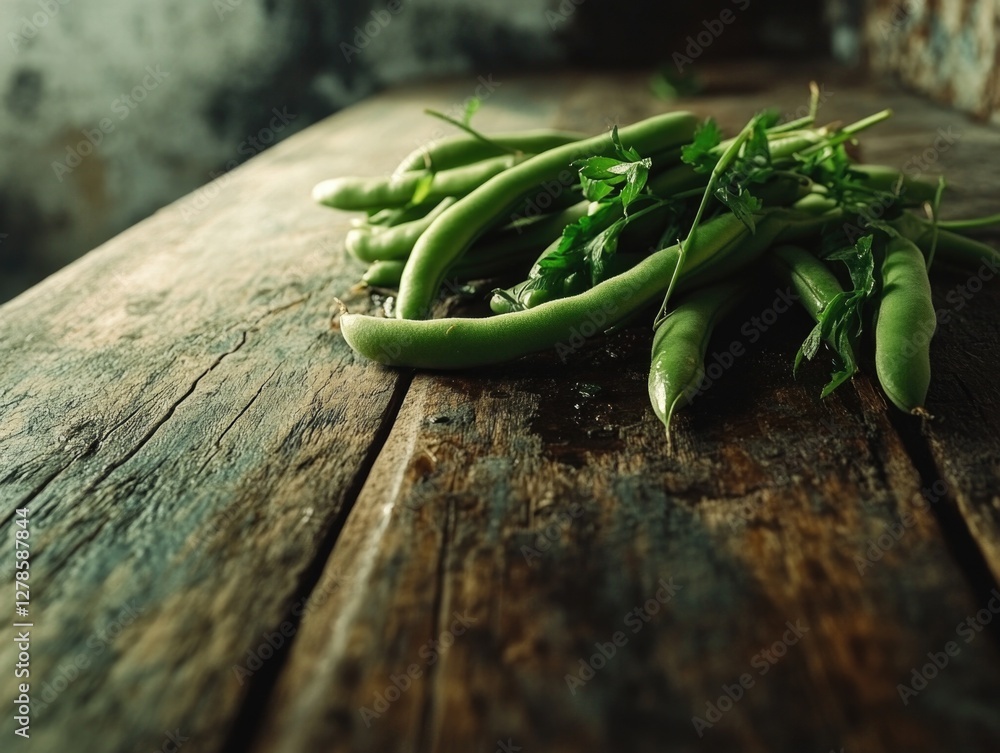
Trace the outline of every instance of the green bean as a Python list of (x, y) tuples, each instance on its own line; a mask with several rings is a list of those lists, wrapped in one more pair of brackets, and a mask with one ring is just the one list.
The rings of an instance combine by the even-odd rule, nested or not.
[[(572, 205), (560, 211), (506, 225), (477, 238), (470, 247), (468, 253), (491, 253), (502, 254), (512, 249), (523, 250), (534, 250), (536, 254), (539, 247), (544, 247), (560, 238), (565, 227), (573, 223), (586, 213), (589, 202), (584, 201)], [(460, 258), (457, 263), (462, 263)]]
[(405, 262), (398, 260), (378, 260), (371, 263), (361, 279), (365, 284), (373, 287), (386, 288), (393, 288), (397, 287)]
[(936, 248), (937, 259), (962, 270), (972, 270), (984, 264), (996, 271), (1000, 268), (1000, 252), (989, 245), (944, 228), (939, 223), (936, 233), (932, 223), (910, 214), (904, 214), (890, 223), (895, 230), (915, 243), (929, 259), (932, 248)]
[[(485, 279), (517, 268), (533, 259), (539, 246), (558, 238), (563, 228), (583, 215), (589, 202), (582, 202), (559, 212), (509, 225), (480, 238), (463, 258), (458, 261), (449, 273), (450, 278), (459, 280)], [(405, 263), (404, 259), (372, 259), (372, 264), (361, 280), (371, 285), (386, 288), (397, 288)]]
[(936, 325), (936, 319), (924, 257), (919, 248), (907, 238), (897, 237), (888, 242), (881, 270), (881, 298), (875, 326), (875, 359), (876, 373), (885, 393), (896, 406), (907, 412), (922, 414), (930, 380), (930, 341)]
[(365, 225), (351, 229), (345, 237), (345, 248), (361, 261), (370, 262), (406, 259), (420, 235), (427, 229), (433, 220), (456, 201), (456, 197), (445, 197), (423, 218), (386, 228)]
[(457, 134), (422, 145), (406, 156), (395, 170), (396, 174), (427, 169), (438, 171), (450, 169), (510, 153), (536, 154), (584, 138), (583, 134), (545, 129), (494, 134), (488, 136), (488, 141), (466, 134)]
[(747, 290), (746, 281), (729, 281), (696, 290), (689, 294), (667, 315), (657, 328), (652, 344), (651, 363), (647, 385), (650, 399), (654, 412), (664, 425), (669, 436), (671, 420), (674, 413), (693, 399), (704, 381), (705, 369), (704, 362), (710, 338), (716, 325), (735, 305)]
[[(827, 264), (805, 249), (791, 245), (781, 245), (772, 249), (768, 255), (770, 265), (778, 277), (787, 285), (794, 288), (797, 299), (818, 325), (830, 307), (848, 300), (847, 295), (836, 276)], [(825, 397), (840, 384), (853, 376), (858, 369), (854, 350), (854, 338), (849, 331), (834, 325), (837, 319), (833, 319), (826, 327), (820, 326), (819, 331), (838, 358), (840, 365), (820, 395)], [(815, 350), (806, 355), (804, 344), (796, 356), (793, 372), (797, 371), (803, 357), (812, 358)]]
[(352, 224), (356, 227), (369, 227), (383, 229), (396, 226), (420, 219), (426, 216), (440, 202), (431, 202), (423, 201), (417, 204), (410, 204), (400, 207), (388, 207), (380, 209), (367, 209), (365, 217), (352, 219)]
[[(1000, 271), (1000, 252), (984, 243), (947, 230), (937, 229), (936, 248), (939, 259), (961, 269), (974, 269), (984, 264), (996, 271)], [(932, 230), (928, 230), (913, 240), (925, 254), (929, 255), (931, 247), (934, 243), (934, 234)]]
[(937, 184), (908, 176), (893, 168), (887, 166), (867, 164), (859, 164), (850, 166), (851, 171), (861, 174), (867, 186), (876, 190), (897, 194), (902, 199), (901, 206), (921, 206), (924, 202), (933, 201), (938, 189)]
[[(555, 178), (577, 158), (592, 155), (607, 155), (613, 153), (614, 145), (609, 133), (554, 148), (530, 158), (490, 179), (463, 197), (433, 222), (414, 247), (403, 275), (397, 301), (397, 316), (406, 320), (425, 316), (448, 267), (465, 252), (474, 239), (507, 210), (540, 184)], [(643, 153), (685, 143), (693, 137), (698, 120), (692, 113), (679, 112), (653, 117), (639, 123), (621, 128), (619, 134), (622, 143)]]
[[(611, 327), (663, 295), (679, 259), (679, 245), (674, 245), (649, 255), (630, 270), (609, 279), (579, 295), (546, 303), (531, 309), (484, 318), (452, 318), (431, 320), (389, 319), (345, 313), (340, 319), (341, 332), (349, 345), (361, 355), (387, 365), (439, 369), (464, 368), (507, 361), (550, 347), (563, 346)], [(776, 239), (790, 240), (815, 232), (827, 218), (816, 219), (781, 210), (773, 210), (760, 220), (753, 236), (740, 221), (728, 213), (704, 223), (690, 240), (685, 269), (688, 273), (723, 263), (727, 257), (738, 259), (740, 264), (750, 264)]]
[(844, 292), (843, 288), (835, 275), (824, 262), (808, 251), (800, 247), (791, 245), (781, 245), (771, 249), (768, 255), (770, 265), (784, 283), (794, 288), (800, 302), (815, 322), (820, 320), (823, 313), (836, 296)]
[(425, 179), (430, 175), (430, 184), (420, 202), (438, 202), (449, 196), (462, 196), (469, 193), (486, 181), (520, 162), (523, 158), (507, 155), (435, 173), (411, 172), (385, 179), (380, 177), (367, 178), (343, 177), (330, 179), (317, 184), (313, 190), (313, 200), (326, 206), (344, 210), (365, 210), (405, 206), (413, 200)]

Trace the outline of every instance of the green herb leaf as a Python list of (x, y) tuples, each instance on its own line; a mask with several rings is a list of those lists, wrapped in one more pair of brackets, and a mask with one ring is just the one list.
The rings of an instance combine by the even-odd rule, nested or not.
[(803, 356), (810, 360), (818, 353), (819, 341), (824, 340), (833, 348), (836, 358), (836, 365), (830, 381), (824, 388), (821, 394), (825, 397), (842, 384), (851, 378), (857, 370), (855, 347), (863, 331), (864, 319), (863, 313), (864, 305), (874, 293), (876, 286), (874, 272), (873, 235), (867, 235), (857, 241), (855, 245), (831, 254), (826, 258), (844, 262), (848, 269), (854, 289), (840, 293), (830, 302), (822, 313), (816, 326), (807, 337), (796, 357), (796, 370)]
[(478, 97), (470, 97), (466, 102), (462, 122), (467, 126), (469, 126), (472, 118), (480, 108), (482, 104), (482, 100)]
[(408, 204), (411, 206), (419, 204), (424, 201), (430, 191), (435, 176), (433, 172), (428, 171), (426, 174), (422, 175), (418, 181), (413, 194)]
[(692, 143), (682, 148), (681, 159), (684, 163), (691, 164), (698, 172), (710, 172), (716, 163), (718, 158), (712, 151), (722, 143), (722, 133), (714, 119), (709, 118), (696, 129)]
[(652, 163), (649, 158), (642, 159), (636, 149), (623, 147), (615, 127), (610, 134), (618, 157), (595, 156), (578, 160), (573, 163), (579, 170), (584, 196), (592, 201), (599, 201), (610, 195), (614, 187), (619, 187), (620, 197), (623, 209), (627, 209), (642, 191), (645, 186)]

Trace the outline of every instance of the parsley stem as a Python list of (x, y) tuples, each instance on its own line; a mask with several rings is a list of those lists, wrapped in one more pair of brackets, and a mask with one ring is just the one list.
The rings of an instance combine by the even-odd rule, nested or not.
[(714, 191), (719, 178), (738, 156), (739, 152), (747, 141), (760, 119), (761, 115), (756, 115), (748, 122), (724, 152), (713, 169), (698, 208), (690, 230), (686, 239), (678, 239), (679, 256), (661, 306), (654, 323), (655, 330), (665, 317), (667, 306), (686, 258), (688, 243), (692, 238), (699, 224), (708, 202)]
[(466, 132), (477, 139), (493, 146), (502, 151), (516, 155), (521, 154), (520, 150), (503, 145), (487, 137), (467, 124), (443, 113), (432, 109), (427, 108), (424, 112), (431, 116), (442, 120)]

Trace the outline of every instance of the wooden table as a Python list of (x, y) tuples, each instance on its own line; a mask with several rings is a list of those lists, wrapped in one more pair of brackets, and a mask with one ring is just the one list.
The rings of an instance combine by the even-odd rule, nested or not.
[[(441, 129), (421, 108), (459, 105), (478, 85), (470, 79), (407, 87), (368, 100), (308, 129), (129, 230), (0, 309), (0, 497), (3, 515), (3, 611), (12, 614), (16, 508), (29, 509), (31, 740), (13, 738), (17, 628), (0, 640), (3, 750), (282, 752), (332, 751), (597, 752), (611, 751), (915, 752), (995, 751), (1000, 743), (1000, 622), (988, 609), (1000, 568), (1000, 291), (995, 279), (965, 300), (972, 278), (938, 276), (937, 305), (951, 312), (933, 343), (932, 421), (924, 428), (889, 407), (866, 375), (821, 402), (826, 365), (816, 362), (793, 380), (790, 357), (810, 326), (802, 314), (787, 314), (754, 344), (734, 326), (717, 345), (742, 338), (747, 351), (679, 420), (672, 454), (644, 395), (648, 337), (642, 327), (614, 340), (592, 342), (563, 364), (552, 353), (479, 373), (431, 374), (388, 370), (356, 358), (329, 324), (361, 270), (342, 250), (350, 216), (311, 204), (312, 184), (337, 174), (384, 174), (413, 146)], [(897, 117), (864, 137), (864, 158), (901, 166), (916, 156), (951, 177), (950, 216), (998, 210), (999, 132), (902, 93), (827, 76), (820, 119), (853, 119), (890, 105)], [(549, 124), (593, 132), (658, 111), (641, 76), (560, 75), (500, 81), (476, 120), (486, 130)], [(735, 129), (763, 105), (800, 106), (812, 71), (745, 66), (707, 71), (708, 95), (679, 103)]]

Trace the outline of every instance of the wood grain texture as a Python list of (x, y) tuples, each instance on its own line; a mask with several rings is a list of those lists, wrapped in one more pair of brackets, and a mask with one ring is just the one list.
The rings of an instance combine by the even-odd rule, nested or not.
[[(991, 750), (1000, 739), (995, 638), (957, 627), (981, 608), (981, 589), (955, 564), (931, 500), (935, 477), (872, 382), (865, 378), (821, 405), (817, 397), (824, 375), (817, 365), (798, 386), (789, 379), (790, 356), (809, 325), (801, 318), (730, 371), (681, 419), (677, 454), (666, 456), (660, 427), (645, 405), (646, 342), (636, 333), (628, 347), (610, 341), (596, 345), (564, 367), (551, 355), (486, 374), (417, 377), (330, 562), (333, 573), (351, 569), (350, 588), (306, 619), (253, 750), (449, 751), (540, 750), (800, 751)], [(963, 130), (963, 140), (919, 162), (922, 168), (944, 168), (961, 187), (947, 209), (957, 215), (988, 211), (999, 195), (994, 185), (979, 196), (966, 161), (995, 147), (995, 134), (905, 97), (832, 86), (825, 111), (847, 120), (889, 105), (898, 111), (898, 123), (864, 139), (865, 159), (905, 167), (932, 145), (939, 127)], [(628, 120), (649, 114), (625, 87), (588, 81), (588, 88), (570, 88), (558, 126), (606, 110)], [(928, 687), (902, 704), (899, 687), (951, 642), (959, 653)], [(692, 102), (733, 129), (759, 104), (729, 96)], [(618, 630), (625, 643), (583, 687), (566, 682)], [(695, 729), (693, 716), (705, 718), (743, 674), (753, 685), (712, 728)], [(798, 621), (809, 630), (773, 666), (760, 655)], [(792, 108), (804, 86), (769, 87), (766, 97)], [(682, 587), (663, 608), (654, 602), (662, 578)], [(996, 493), (997, 481), (974, 467), (962, 478)], [(627, 616), (646, 602), (661, 610), (646, 623)], [(979, 457), (997, 457), (998, 443), (986, 441)], [(996, 409), (976, 418), (997, 425)], [(964, 330), (950, 333), (960, 349)]]
[[(590, 342), (563, 363), (551, 352), (501, 369), (448, 375), (398, 373), (358, 361), (328, 325), (338, 297), (363, 307), (366, 298), (349, 290), (361, 272), (342, 252), (349, 216), (312, 206), (307, 195), (314, 182), (337, 174), (384, 174), (418, 142), (444, 131), (419, 113), (428, 106), (448, 111), (476, 90), (472, 80), (399, 90), (350, 109), (262, 154), (209, 189), (176, 203), (0, 309), (0, 500), (5, 542), (19, 504), (31, 508), (34, 603), (33, 693), (39, 701), (29, 750), (137, 751), (159, 749), (175, 729), (186, 738), (183, 751), (497, 751), (809, 751), (988, 751), (1000, 742), (998, 661), (995, 624), (965, 642), (956, 627), (980, 609), (998, 574), (1000, 403), (996, 382), (997, 290), (980, 293), (938, 333), (931, 407), (939, 419), (924, 430), (896, 417), (866, 377), (822, 403), (823, 364), (810, 364), (796, 383), (789, 362), (809, 323), (799, 314), (784, 314), (765, 338), (749, 343), (740, 326), (769, 305), (772, 295), (749, 301), (712, 348), (741, 338), (749, 351), (678, 419), (677, 449), (671, 455), (645, 395), (646, 336), (641, 326), (618, 339)], [(962, 136), (923, 162), (962, 186), (946, 209), (955, 216), (996, 210), (1000, 195), (983, 155), (1000, 156), (997, 133), (904, 95), (881, 92), (829, 75), (820, 119), (852, 119), (891, 105), (894, 123), (864, 137), (864, 158), (903, 167), (933, 146), (938, 129), (958, 128)], [(478, 117), (487, 130), (547, 124), (595, 132), (660, 110), (637, 77), (566, 75), (502, 81)], [(706, 73), (707, 96), (682, 103), (734, 129), (765, 103), (795, 111), (804, 100), (808, 73), (747, 65)], [(960, 649), (938, 676), (905, 706), (896, 687), (952, 640)], [(700, 738), (692, 722), (744, 675), (754, 683)], [(580, 687), (566, 680), (619, 631), (615, 655)], [(773, 664), (761, 655), (798, 622), (801, 634)], [(2, 642), (0, 668), (14, 665), (12, 645)], [(938, 480), (947, 487), (940, 504), (926, 502)], [(2, 670), (2, 696), (14, 696), (12, 674)], [(0, 596), (8, 604), (14, 591), (5, 575)], [(3, 718), (0, 735), (9, 740), (13, 720)], [(944, 301), (952, 280), (937, 283)]]

